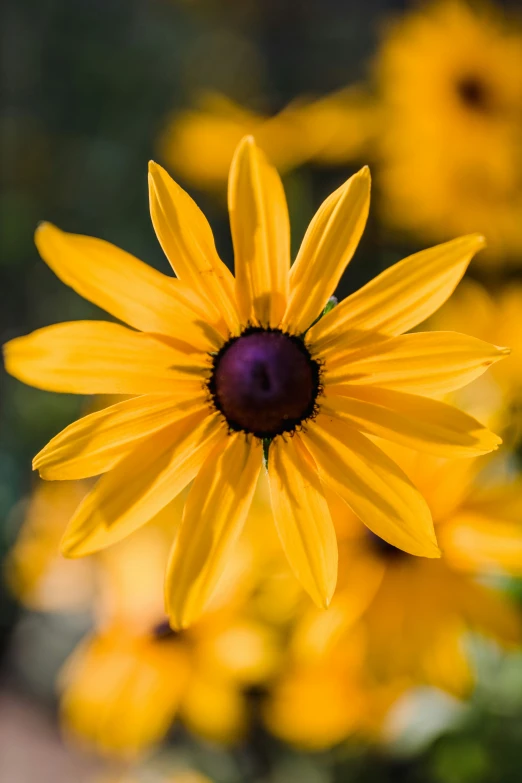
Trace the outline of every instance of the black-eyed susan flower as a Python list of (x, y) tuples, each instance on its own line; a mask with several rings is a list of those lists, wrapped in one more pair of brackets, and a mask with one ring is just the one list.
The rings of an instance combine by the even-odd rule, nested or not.
[(382, 109), (381, 126), (386, 131), (379, 136), (381, 207), (386, 220), (397, 227), (437, 241), (471, 230), (482, 230), (488, 238), (489, 251), (479, 259), (483, 263), (500, 258), (518, 263), (522, 249), (522, 231), (520, 217), (522, 209), (522, 31), (516, 23), (502, 18), (501, 12), (485, 4), (475, 9), (465, 0), (441, 0), (426, 4), (406, 15), (391, 28), (377, 59), (376, 72)]
[[(516, 605), (501, 590), (481, 581), (480, 577), (519, 576), (522, 572), (522, 495), (520, 479), (486, 481), (480, 460), (445, 460), (393, 445), (387, 448), (429, 502), (443, 558), (437, 561), (412, 557), (365, 530), (342, 501), (330, 498), (332, 514), (339, 531), (343, 579), (329, 613), (313, 613), (301, 623), (294, 644), (319, 650), (318, 657), (329, 658), (341, 641), (355, 629), (364, 636), (366, 673), (382, 684), (405, 680), (411, 684), (425, 684), (438, 687), (460, 696), (466, 695), (473, 683), (473, 674), (465, 644), (466, 633), (473, 631), (506, 646), (519, 646), (522, 641), (522, 619)], [(350, 563), (355, 563), (356, 573), (350, 574)]]
[(61, 721), (67, 734), (77, 742), (95, 749), (99, 754), (111, 757), (133, 758), (148, 752), (163, 739), (175, 720), (179, 720), (194, 734), (220, 744), (236, 743), (247, 732), (251, 717), (247, 694), (250, 688), (259, 686), (272, 676), (279, 660), (277, 635), (248, 611), (248, 594), (240, 580), (222, 590), (203, 619), (190, 630), (174, 633), (162, 613), (161, 575), (168, 556), (166, 526), (153, 523), (133, 537), (113, 548), (99, 561), (97, 574), (103, 588), (95, 607), (97, 620), (94, 631), (76, 648), (61, 672), (59, 684)]
[(44, 259), (67, 284), (131, 326), (97, 321), (56, 324), (5, 345), (6, 367), (15, 377), (44, 389), (77, 393), (121, 393), (135, 396), (71, 424), (39, 453), (33, 463), (45, 479), (69, 479), (103, 474), (72, 518), (61, 545), (70, 557), (88, 554), (120, 540), (151, 519), (192, 482), (167, 571), (166, 602), (173, 627), (187, 627), (200, 613), (217, 584), (231, 546), (246, 519), (264, 459), (267, 465), (274, 516), (283, 548), (300, 582), (320, 606), (329, 605), (337, 577), (337, 543), (324, 486), (339, 494), (375, 534), (414, 555), (439, 556), (428, 505), (406, 475), (367, 435), (374, 435), (444, 456), (467, 457), (495, 450), (501, 440), (468, 415), (429, 397), (456, 388), (475, 378), (506, 352), (474, 338), (448, 333), (402, 334), (430, 316), (451, 294), (484, 238), (476, 234), (409, 256), (330, 310), (330, 299), (364, 229), (369, 206), (370, 176), (365, 167), (325, 200), (309, 226), (294, 264), (290, 267), (288, 214), (281, 181), (251, 138), (244, 139), (236, 152), (229, 177), (229, 209), (235, 257), (235, 279), (217, 254), (210, 227), (192, 199), (157, 164), (150, 164), (151, 215), (158, 238), (178, 277), (168, 278), (104, 241), (65, 233), (46, 223), (37, 230), (36, 243)]

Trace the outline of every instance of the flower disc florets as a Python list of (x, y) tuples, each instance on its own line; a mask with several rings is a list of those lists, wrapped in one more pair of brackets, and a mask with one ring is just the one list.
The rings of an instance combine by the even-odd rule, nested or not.
[(320, 365), (311, 356), (302, 339), (277, 329), (264, 329), (260, 327), (249, 327), (238, 337), (231, 338), (214, 358), (212, 373), (208, 386), (215, 407), (224, 415), (231, 430), (246, 432), (260, 438), (272, 438), (285, 432), (292, 432), (303, 422), (316, 414), (316, 400), (320, 390)]

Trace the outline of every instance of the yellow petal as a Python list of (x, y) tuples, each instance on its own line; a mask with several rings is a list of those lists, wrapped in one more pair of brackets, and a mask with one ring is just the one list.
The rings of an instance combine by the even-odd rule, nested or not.
[(336, 586), (338, 557), (336, 536), (329, 509), (317, 471), (297, 434), (286, 441), (279, 437), (272, 441), (269, 449), (268, 472), (272, 507), (277, 528), (284, 551), (296, 576), (315, 602), (324, 609), (329, 605)]
[(495, 450), (502, 442), (500, 438), (467, 414), (448, 404), (420, 396), (397, 391), (367, 386), (344, 385), (329, 387), (324, 409), (367, 433), (413, 448), (443, 457), (473, 457)]
[(231, 165), (228, 192), (229, 211), (235, 259), (236, 295), (242, 323), (256, 322), (264, 326), (279, 326), (285, 311), (288, 295), (288, 275), (290, 267), (290, 230), (288, 212), (283, 186), (275, 168), (270, 165), (252, 137), (245, 137), (238, 147)]
[(4, 346), (5, 365), (8, 372), (23, 382), (44, 390), (80, 394), (134, 394), (172, 392), (179, 381), (205, 379), (208, 363), (204, 353), (186, 354), (150, 336), (114, 323), (93, 321), (78, 321), (58, 324), (40, 329), (29, 335), (12, 340)]
[(35, 233), (35, 241), (41, 256), (60, 279), (81, 295), (117, 318), (142, 331), (161, 334), (185, 341), (201, 350), (208, 351), (220, 344), (220, 336), (209, 324), (203, 323), (195, 313), (185, 286), (179, 281), (162, 274), (123, 250), (103, 240), (64, 232), (49, 223), (42, 223)]
[(191, 381), (177, 384), (174, 395), (147, 395), (123, 401), (84, 417), (68, 426), (48, 443), (33, 459), (33, 469), (39, 470), (41, 477), (48, 480), (79, 479), (98, 475), (111, 469), (144, 438), (205, 407), (205, 395), (199, 382)]
[(62, 553), (69, 557), (79, 557), (104, 548), (122, 539), (150, 520), (192, 481), (216, 441), (222, 434), (221, 419), (218, 414), (208, 415), (207, 410), (194, 414), (147, 438), (112, 470), (103, 476), (81, 504), (66, 531), (61, 545)]
[(463, 275), (473, 255), (485, 246), (485, 239), (476, 234), (462, 237), (412, 255), (386, 270), (356, 292), (345, 299), (310, 330), (308, 337), (317, 352), (336, 350), (339, 333), (343, 334), (344, 345), (356, 345), (368, 332), (379, 333), (390, 336), (402, 334), (428, 318), (449, 298)]
[(316, 461), (322, 481), (338, 494), (369, 529), (389, 543), (412, 554), (428, 557), (440, 557), (429, 509), (422, 496), (396, 464), (385, 455), (381, 450), (358, 431), (337, 418), (320, 413), (302, 436), (305, 443)]
[(370, 194), (370, 175), (369, 168), (365, 167), (337, 190), (323, 203), (312, 220), (304, 238), (296, 260), (290, 272), (290, 297), (283, 325), (294, 333), (303, 333), (322, 312), (329, 298), (333, 294), (346, 267), (354, 253), (364, 229), (368, 215)]
[(333, 354), (326, 365), (325, 382), (329, 384), (358, 384), (382, 386), (391, 389), (427, 395), (445, 394), (460, 388), (480, 376), (490, 365), (509, 354), (509, 349), (500, 348), (472, 337), (452, 332), (418, 332), (391, 338), (349, 354)]
[(187, 193), (173, 181), (164, 169), (152, 161), (149, 165), (149, 188), (151, 217), (159, 241), (175, 272), (181, 281), (206, 298), (210, 311), (220, 315), (230, 331), (237, 330), (238, 321), (234, 298), (234, 282), (232, 274), (218, 256), (211, 229), (204, 215)]
[(248, 440), (243, 433), (235, 433), (219, 442), (202, 467), (192, 486), (187, 500), (179, 533), (171, 554), (167, 573), (166, 588), (166, 606), (173, 627), (183, 628), (195, 621), (204, 609), (214, 590), (225, 567), (226, 557), (242, 528), (249, 510), (262, 462), (262, 450), (258, 439)]

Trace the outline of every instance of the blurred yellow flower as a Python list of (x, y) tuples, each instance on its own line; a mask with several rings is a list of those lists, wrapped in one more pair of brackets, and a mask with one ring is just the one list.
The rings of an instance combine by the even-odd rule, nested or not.
[(197, 107), (174, 114), (168, 122), (158, 142), (159, 155), (183, 179), (202, 189), (217, 190), (225, 186), (235, 149), (243, 137), (248, 134), (255, 135), (257, 143), (281, 173), (288, 172), (311, 159), (327, 164), (341, 163), (362, 156), (373, 133), (376, 116), (372, 99), (358, 87), (344, 89), (315, 100), (298, 99), (271, 117), (247, 110), (220, 94), (212, 93), (201, 96)]
[[(474, 630), (504, 644), (519, 644), (522, 640), (522, 616), (504, 594), (478, 581), (475, 577), (505, 574), (518, 576), (522, 575), (522, 484), (520, 479), (505, 483), (485, 484), (481, 460), (443, 460), (394, 446), (393, 457), (428, 500), (444, 559), (436, 561), (409, 556), (364, 529), (342, 502), (331, 496), (332, 518), (344, 531), (340, 553), (340, 572), (347, 574), (329, 611), (333, 613), (326, 623), (323, 615), (310, 614), (297, 632), (295, 645), (325, 654), (352, 628), (359, 628), (364, 638), (364, 660), (368, 670), (377, 681), (389, 683), (400, 677), (416, 684), (430, 684), (461, 695), (469, 689), (472, 678), (463, 642), (466, 630)], [(354, 577), (350, 572), (352, 562), (358, 568)]]
[(477, 282), (466, 278), (456, 293), (430, 321), (430, 326), (435, 329), (459, 331), (463, 328), (478, 338), (512, 346), (512, 353), (505, 362), (497, 363), (489, 373), (455, 394), (456, 398), (464, 407), (488, 422), (492, 426), (506, 432), (509, 443), (516, 443), (522, 436), (522, 284), (512, 281), (498, 289), (488, 290)]
[(490, 6), (483, 4), (476, 11), (464, 0), (441, 0), (423, 6), (407, 15), (392, 27), (379, 55), (376, 67), (382, 114), (380, 121), (383, 131), (379, 135), (381, 210), (391, 224), (435, 241), (472, 230), (482, 231), (488, 238), (489, 252), (482, 255), (480, 261), (485, 264), (503, 258), (519, 263), (522, 252), (522, 33), (513, 21), (509, 24)]
[[(67, 734), (103, 755), (133, 758), (160, 742), (177, 716), (193, 733), (224, 744), (238, 740), (248, 728), (249, 711), (245, 694), (249, 688), (263, 684), (273, 676), (280, 659), (278, 634), (257, 616), (255, 605), (248, 600), (259, 576), (253, 560), (255, 539), (249, 539), (235, 548), (225, 576), (204, 618), (189, 631), (173, 633), (164, 619), (162, 581), (173, 529), (180, 523), (182, 501), (174, 501), (136, 535), (98, 554), (91, 562), (91, 604), (95, 625), (94, 631), (82, 641), (66, 663), (60, 676), (61, 718)], [(52, 485), (54, 505), (42, 502), (41, 486), (34, 495), (19, 539), (10, 557), (17, 579), (12, 582), (24, 588), (18, 594), (23, 601), (28, 595), (33, 608), (33, 594), (24, 589), (29, 582), (42, 597), (37, 609), (49, 611), (71, 611), (71, 598), (61, 593), (43, 592), (42, 585), (57, 584), (63, 565), (76, 565), (57, 556), (58, 543), (68, 520), (70, 483)], [(78, 568), (65, 586), (74, 596), (83, 582), (83, 576)], [(31, 542), (31, 558), (25, 559), (28, 538)], [(35, 528), (35, 510), (43, 514)]]
[(33, 464), (45, 479), (79, 479), (104, 474), (73, 515), (62, 542), (63, 553), (73, 557), (89, 554), (121, 540), (153, 518), (192, 481), (167, 569), (166, 604), (172, 627), (188, 627), (210, 600), (247, 516), (264, 459), (267, 466), (274, 519), (285, 554), (299, 581), (320, 607), (328, 606), (337, 581), (337, 541), (323, 487), (338, 493), (369, 528), (393, 545), (418, 556), (439, 557), (429, 509), (420, 493), (392, 459), (366, 436), (372, 435), (444, 456), (469, 457), (495, 450), (501, 440), (464, 412), (431, 398), (469, 383), (508, 351), (464, 335), (434, 332), (402, 334), (430, 316), (453, 292), (473, 255), (485, 244), (481, 235), (470, 235), (410, 256), (386, 271), (332, 309), (331, 298), (364, 230), (369, 208), (370, 179), (367, 167), (352, 177), (325, 201), (313, 218), (291, 270), (288, 213), (281, 180), (249, 136), (240, 143), (232, 163), (229, 184), (229, 208), (236, 263), (236, 279), (217, 255), (210, 227), (195, 203), (156, 163), (150, 166), (151, 216), (158, 238), (180, 279), (167, 277), (104, 241), (63, 232), (47, 223), (38, 228), (36, 239), (41, 254), (54, 271), (73, 288), (137, 329), (102, 321), (59, 323), (5, 345), (6, 367), (15, 377), (44, 389), (74, 393), (138, 395), (80, 419), (54, 438), (36, 457)]
[(508, 646), (522, 643), (522, 617), (516, 607), (502, 594), (476, 580), (477, 576), (500, 574), (522, 575), (522, 485), (520, 479), (507, 484), (484, 485), (480, 460), (441, 460), (394, 446), (392, 454), (429, 501), (443, 555), (443, 561), (414, 558), (394, 548), (365, 529), (342, 501), (329, 494), (329, 501), (339, 537), (340, 575), (339, 589), (328, 612), (309, 611), (297, 617), (285, 663), (264, 704), (264, 716), (270, 731), (288, 743), (311, 749), (329, 748), (353, 735), (380, 740), (390, 709), (407, 689), (420, 684), (429, 684), (463, 697), (474, 682), (465, 647), (465, 631), (474, 630)]

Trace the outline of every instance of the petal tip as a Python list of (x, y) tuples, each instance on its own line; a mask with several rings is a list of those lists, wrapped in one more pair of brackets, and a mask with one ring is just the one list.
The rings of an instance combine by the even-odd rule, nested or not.
[(468, 236), (468, 240), (472, 241), (476, 249), (475, 252), (477, 252), (487, 246), (487, 242), (485, 236), (479, 233), (475, 233)]
[(484, 428), (481, 446), (485, 449), (483, 453), (487, 453), (495, 451), (499, 449), (503, 442), (503, 440), (500, 436), (488, 429)]
[(76, 551), (76, 547), (67, 534), (64, 534), (59, 546), (59, 550), (62, 555), (68, 559), (75, 559), (81, 556)]
[(172, 609), (167, 604), (166, 609), (168, 616), (169, 624), (172, 630), (177, 632), (182, 631), (189, 627), (192, 624), (190, 619), (186, 617), (181, 614), (174, 613)]
[(250, 134), (243, 136), (237, 145), (234, 154), (233, 161), (239, 160), (243, 154), (250, 154), (258, 150), (258, 148), (255, 142), (254, 136)]
[(35, 231), (35, 238), (43, 232), (51, 228), (56, 228), (53, 224), (48, 221), (44, 220), (40, 220), (37, 224)]
[(148, 173), (151, 178), (156, 178), (160, 177), (166, 173), (162, 166), (153, 160), (150, 160), (148, 164)]

